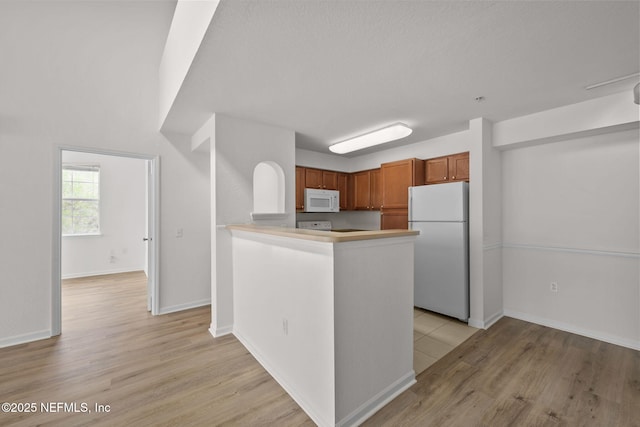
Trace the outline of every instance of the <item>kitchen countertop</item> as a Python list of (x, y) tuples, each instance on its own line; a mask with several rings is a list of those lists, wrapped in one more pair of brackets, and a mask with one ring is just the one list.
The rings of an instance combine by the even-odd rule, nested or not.
[(373, 230), (346, 232), (323, 231), (317, 230), (310, 230), (295, 228), (264, 226), (260, 226), (252, 224), (236, 224), (232, 225), (227, 225), (227, 229), (243, 231), (273, 235), (298, 239), (309, 240), (322, 242), (335, 243), (397, 237), (405, 237), (418, 235), (420, 231), (398, 229), (388, 230)]

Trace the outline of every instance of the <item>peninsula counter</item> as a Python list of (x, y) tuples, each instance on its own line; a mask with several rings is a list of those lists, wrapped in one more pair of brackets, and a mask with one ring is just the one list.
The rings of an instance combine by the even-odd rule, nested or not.
[(415, 231), (403, 230), (366, 231), (344, 233), (248, 225), (229, 225), (232, 238), (234, 307), (234, 334), (252, 354), (319, 426), (357, 426), (415, 382), (413, 367), (413, 272)]

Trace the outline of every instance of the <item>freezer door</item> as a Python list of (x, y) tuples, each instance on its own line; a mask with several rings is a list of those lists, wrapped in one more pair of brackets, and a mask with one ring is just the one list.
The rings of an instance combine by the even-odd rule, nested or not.
[(468, 229), (467, 223), (419, 222), (410, 222), (410, 228), (421, 231), (415, 242), (414, 285), (414, 305), (423, 308), (460, 319), (466, 321), (469, 317)]
[(409, 187), (409, 221), (467, 221), (468, 217), (468, 183), (463, 182), (450, 183)]

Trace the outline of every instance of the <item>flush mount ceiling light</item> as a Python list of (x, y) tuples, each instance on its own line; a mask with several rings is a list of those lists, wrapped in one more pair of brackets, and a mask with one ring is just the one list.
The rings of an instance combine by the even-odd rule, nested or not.
[(410, 135), (413, 130), (403, 123), (396, 123), (394, 124), (338, 143), (332, 145), (329, 147), (330, 151), (339, 154), (343, 154), (381, 144), (403, 138)]

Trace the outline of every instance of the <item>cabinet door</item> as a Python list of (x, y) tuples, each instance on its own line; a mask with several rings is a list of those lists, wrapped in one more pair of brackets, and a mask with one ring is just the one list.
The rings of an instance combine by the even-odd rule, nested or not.
[(305, 188), (321, 189), (323, 185), (323, 171), (318, 169), (305, 168)]
[(408, 229), (408, 210), (392, 210), (384, 209), (381, 213), (381, 230), (392, 229)]
[(370, 170), (370, 176), (371, 180), (370, 185), (370, 195), (371, 209), (376, 210), (380, 210), (382, 203), (382, 192), (381, 171), (380, 169)]
[(340, 210), (349, 210), (349, 199), (348, 182), (349, 174), (345, 173), (337, 173), (337, 188), (340, 193)]
[[(382, 208), (393, 209), (408, 209), (408, 187), (416, 185), (420, 185), (424, 183), (424, 161), (416, 159), (409, 159), (400, 161), (382, 164), (381, 166), (382, 184)], [(420, 173), (418, 178), (416, 175), (416, 167)]]
[(366, 210), (370, 209), (371, 203), (370, 192), (371, 180), (371, 176), (370, 171), (364, 171), (353, 174), (353, 184), (354, 188), (353, 192), (354, 196), (354, 202), (353, 200), (354, 209), (359, 210)]
[(305, 168), (296, 166), (296, 210), (304, 210), (304, 199), (305, 177)]
[(449, 175), (451, 181), (469, 181), (469, 152), (461, 153), (449, 157)]
[(328, 190), (338, 190), (338, 173), (333, 171), (322, 171), (322, 188)]
[(448, 181), (449, 171), (449, 158), (445, 156), (426, 160), (426, 178), (425, 180), (427, 184), (440, 183)]

